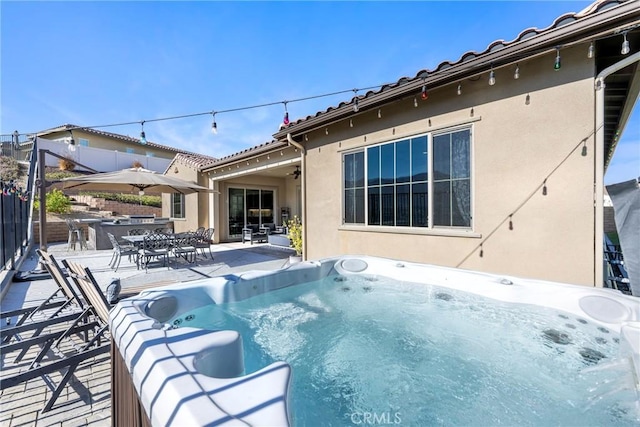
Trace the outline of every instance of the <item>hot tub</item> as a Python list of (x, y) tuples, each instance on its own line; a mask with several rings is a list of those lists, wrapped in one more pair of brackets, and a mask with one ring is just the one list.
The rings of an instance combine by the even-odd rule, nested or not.
[(634, 425), (640, 417), (640, 300), (609, 290), (499, 276), (379, 258), (348, 256), (298, 264), (275, 272), (252, 272), (190, 282), (147, 291), (133, 299), (121, 301), (111, 313), (111, 328), (116, 356), (129, 373), (141, 406), (153, 425), (252, 425), (467, 424), (529, 424)]

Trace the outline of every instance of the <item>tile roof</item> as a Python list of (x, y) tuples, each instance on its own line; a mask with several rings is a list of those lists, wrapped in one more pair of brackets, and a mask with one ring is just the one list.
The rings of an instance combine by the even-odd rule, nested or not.
[[(128, 136), (100, 130), (98, 129), (88, 127), (84, 127), (72, 124), (65, 124), (60, 126), (44, 130), (45, 131), (38, 132), (37, 136), (42, 137), (52, 133), (73, 130), (81, 130), (88, 133), (120, 140), (142, 145), (138, 138)], [(190, 154), (195, 156), (199, 156), (199, 154), (169, 146), (148, 141), (145, 146), (151, 147), (171, 152), (178, 153)]]
[(217, 159), (209, 156), (198, 154), (177, 153), (174, 157), (165, 170), (165, 174), (177, 163), (190, 167), (195, 170), (199, 170), (202, 166), (216, 161)]
[[(568, 38), (565, 43), (578, 36), (567, 32), (560, 31), (563, 27), (592, 17), (602, 12), (624, 4), (635, 2), (637, 6), (638, 0), (598, 0), (580, 12), (563, 14), (559, 17), (547, 28), (539, 29), (531, 27), (524, 30), (512, 41), (497, 40), (493, 42), (482, 52), (469, 51), (465, 53), (455, 62), (445, 61), (441, 63), (433, 70), (422, 69), (413, 77), (402, 77), (395, 82), (381, 86), (379, 90), (370, 90), (366, 94), (357, 96), (361, 111), (364, 106), (372, 108), (387, 102), (394, 97), (404, 96), (408, 93), (419, 90), (422, 85), (426, 83), (431, 88), (445, 84), (487, 71), (489, 66), (499, 66), (525, 57), (536, 52), (532, 49), (549, 49), (557, 45), (559, 39)], [(288, 126), (273, 135), (275, 139), (281, 140), (286, 134), (298, 131), (303, 132), (314, 126), (319, 126), (330, 121), (342, 119), (352, 111), (351, 105), (355, 101), (356, 97), (352, 99), (303, 118), (292, 120)], [(535, 37), (544, 38), (537, 43), (527, 46), (526, 41)], [(628, 13), (629, 18), (635, 18), (640, 8), (636, 7), (636, 11)], [(522, 53), (523, 46), (527, 47), (529, 51)], [(311, 121), (310, 126), (304, 126)]]
[(273, 140), (268, 142), (248, 148), (239, 152), (217, 159), (207, 164), (203, 164), (200, 169), (201, 171), (219, 166), (228, 163), (257, 155), (287, 146), (288, 142)]

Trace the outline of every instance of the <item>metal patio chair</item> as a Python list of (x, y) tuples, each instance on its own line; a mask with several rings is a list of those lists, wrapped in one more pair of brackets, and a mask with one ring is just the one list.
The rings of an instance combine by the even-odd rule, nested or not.
[(122, 255), (127, 256), (130, 261), (135, 258), (135, 262), (138, 267), (138, 259), (139, 255), (138, 248), (131, 244), (120, 244), (112, 233), (107, 233), (108, 236), (113, 247), (113, 252), (112, 257), (110, 263), (110, 267), (114, 269), (114, 272), (117, 272), (121, 261)]

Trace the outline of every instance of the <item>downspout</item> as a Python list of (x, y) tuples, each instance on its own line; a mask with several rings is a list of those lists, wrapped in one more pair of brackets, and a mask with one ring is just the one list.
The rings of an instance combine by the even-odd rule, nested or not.
[(604, 222), (603, 201), (604, 195), (604, 97), (605, 79), (612, 74), (640, 60), (640, 52), (638, 52), (606, 68), (597, 75), (595, 81), (596, 109), (595, 126), (596, 124), (594, 167), (595, 174), (594, 179), (594, 207), (595, 211), (594, 220), (594, 258), (595, 262), (594, 271), (594, 287), (602, 287), (604, 283), (604, 259), (603, 244)]
[(300, 150), (301, 166), (301, 205), (302, 213), (301, 211), (302, 233), (302, 244), (303, 242), (302, 254), (303, 260), (307, 260), (307, 247), (306, 218), (306, 150), (301, 144), (297, 142), (292, 138), (290, 133), (287, 133), (287, 142)]

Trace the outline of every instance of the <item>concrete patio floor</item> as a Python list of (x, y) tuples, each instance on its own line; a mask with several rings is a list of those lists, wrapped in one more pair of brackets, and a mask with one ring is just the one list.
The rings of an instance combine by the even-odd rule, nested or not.
[[(213, 260), (208, 256), (199, 255), (195, 264), (188, 264), (184, 260), (172, 261), (168, 270), (166, 266), (150, 266), (148, 272), (137, 269), (136, 265), (123, 258), (117, 273), (110, 268), (111, 250), (68, 250), (66, 243), (50, 244), (47, 249), (59, 261), (66, 259), (73, 260), (89, 268), (103, 289), (116, 277), (120, 278), (124, 293), (128, 287), (144, 285), (154, 286), (177, 282), (183, 282), (210, 277), (256, 270), (274, 270), (286, 267), (293, 252), (285, 248), (274, 247), (266, 244), (253, 245), (238, 243), (212, 245)], [(111, 425), (110, 356), (106, 354), (84, 362), (76, 369), (74, 376), (56, 402), (52, 410), (43, 414), (39, 413), (52, 390), (40, 377), (2, 391), (0, 398), (0, 425), (8, 427), (25, 426), (107, 426)], [(41, 302), (55, 290), (56, 286), (52, 279), (28, 281), (14, 281), (8, 286), (0, 303), (2, 312), (35, 305)], [(2, 377), (25, 369), (25, 363), (13, 364), (14, 353), (0, 355)], [(21, 272), (38, 270), (38, 258), (34, 249), (19, 268)], [(39, 350), (37, 346), (32, 351)]]

